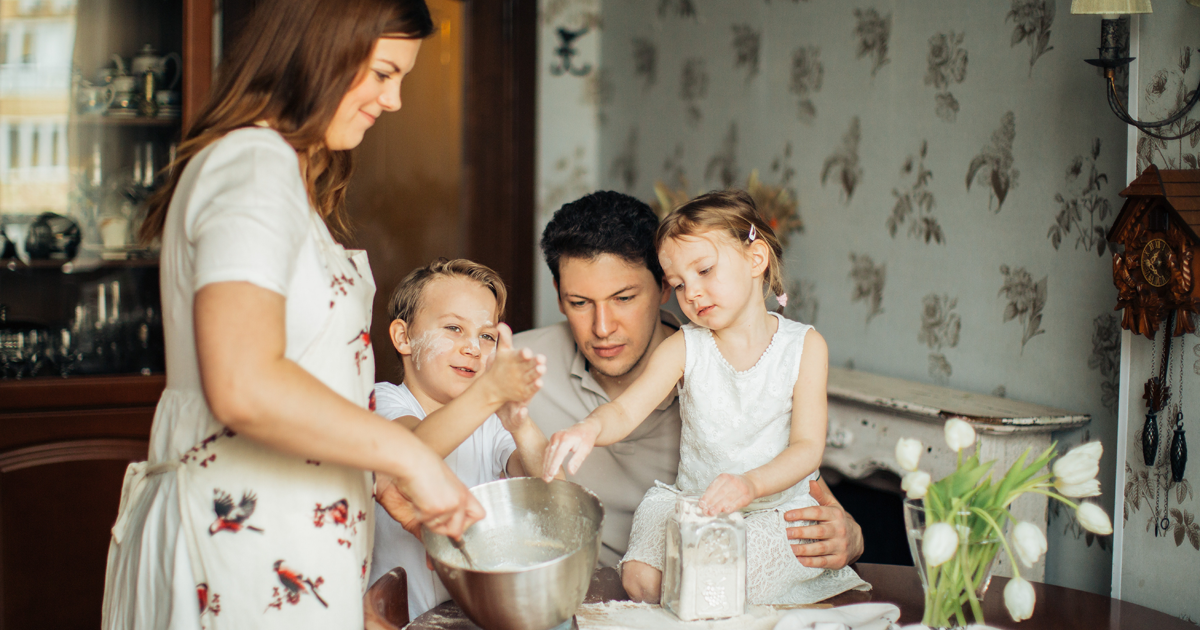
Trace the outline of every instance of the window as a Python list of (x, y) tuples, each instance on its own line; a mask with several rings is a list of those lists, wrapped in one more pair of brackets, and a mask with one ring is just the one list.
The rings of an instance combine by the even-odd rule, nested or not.
[(30, 64), (34, 63), (34, 32), (26, 32), (23, 37), (22, 50), (22, 64)]
[(40, 130), (35, 126), (32, 131), (31, 142), (31, 154), (29, 164), (29, 166), (34, 167), (40, 166), (40, 145), (41, 135)]
[(56, 167), (61, 165), (60, 144), (61, 131), (58, 125), (56, 125), (53, 130), (51, 136), (51, 165)]
[(9, 35), (8, 31), (0, 32), (0, 64), (4, 64), (8, 63), (8, 53)]
[(10, 124), (8, 133), (9, 165), (9, 170), (15, 170), (19, 168), (20, 164), (20, 137), (18, 128)]

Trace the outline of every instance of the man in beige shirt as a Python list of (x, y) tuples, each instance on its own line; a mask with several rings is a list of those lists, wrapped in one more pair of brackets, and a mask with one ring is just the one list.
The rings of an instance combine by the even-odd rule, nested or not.
[[(514, 338), (514, 346), (527, 347), (548, 357), (543, 387), (529, 404), (530, 415), (547, 436), (566, 428), (586, 417), (592, 410), (618, 396), (641, 374), (653, 350), (680, 327), (674, 315), (661, 309), (670, 295), (662, 284), (662, 273), (653, 241), (658, 219), (645, 203), (622, 193), (603, 191), (586, 196), (559, 209), (543, 232), (541, 247), (554, 279), (560, 309), (568, 321), (521, 333)], [(655, 480), (673, 484), (678, 467), (681, 425), (677, 397), (671, 393), (635, 431), (619, 443), (594, 449), (572, 480), (597, 493), (606, 508), (600, 563), (614, 567), (625, 553), (635, 509)], [(805, 566), (837, 569), (857, 559), (864, 549), (860, 528), (835, 500), (822, 479), (811, 491), (821, 506), (787, 512), (784, 519), (814, 521), (810, 526), (788, 528), (788, 538), (814, 540), (792, 548)]]

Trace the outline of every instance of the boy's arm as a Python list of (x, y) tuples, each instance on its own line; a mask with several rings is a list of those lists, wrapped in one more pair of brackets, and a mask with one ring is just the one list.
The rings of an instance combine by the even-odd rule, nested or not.
[(701, 500), (709, 514), (728, 513), (742, 508), (757, 498), (783, 491), (818, 469), (822, 460), (827, 428), (827, 395), (828, 349), (824, 339), (813, 328), (806, 333), (798, 377), (793, 389), (793, 405), (789, 446), (769, 462), (742, 475), (722, 474), (709, 486)]
[(500, 340), (494, 361), (464, 393), (429, 415), (413, 429), (413, 433), (442, 458), (446, 458), (506, 402), (528, 400), (540, 389), (545, 368), (545, 357), (541, 355), (534, 356), (530, 349), (513, 350), (511, 330), (505, 325), (500, 324)]
[[(507, 477), (542, 476), (543, 458), (548, 441), (542, 431), (529, 417), (527, 407), (511, 403), (505, 405), (498, 413), (504, 427), (512, 436), (517, 448), (509, 457), (506, 467)], [(554, 477), (560, 479), (566, 479), (561, 470)]]
[(543, 479), (550, 481), (549, 471), (558, 471), (568, 456), (574, 453), (567, 471), (574, 474), (595, 445), (606, 446), (624, 439), (658, 406), (682, 378), (686, 356), (683, 332), (679, 331), (664, 340), (653, 353), (643, 373), (616, 399), (595, 409), (582, 421), (570, 428), (555, 433), (550, 439), (545, 458), (547, 466), (543, 471)]

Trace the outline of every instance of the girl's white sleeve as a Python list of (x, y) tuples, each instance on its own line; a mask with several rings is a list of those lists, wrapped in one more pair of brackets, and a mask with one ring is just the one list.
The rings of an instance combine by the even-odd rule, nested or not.
[(218, 142), (204, 160), (196, 185), (187, 201), (187, 236), (194, 249), (194, 285), (196, 289), (214, 282), (243, 281), (285, 295), (294, 271), (297, 255), (308, 233), (311, 211), (300, 174), (296, 152), (275, 132), (268, 129), (245, 129), (232, 132)]

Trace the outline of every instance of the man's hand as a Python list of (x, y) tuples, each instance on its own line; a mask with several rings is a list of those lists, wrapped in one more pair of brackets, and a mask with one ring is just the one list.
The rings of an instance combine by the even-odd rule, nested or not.
[(788, 511), (784, 517), (786, 521), (814, 521), (812, 525), (787, 528), (787, 538), (792, 539), (810, 539), (815, 542), (801, 545), (792, 545), (793, 551), (802, 565), (813, 568), (840, 569), (855, 561), (862, 555), (864, 544), (860, 527), (835, 499), (823, 480), (810, 482), (810, 494), (820, 505)]

